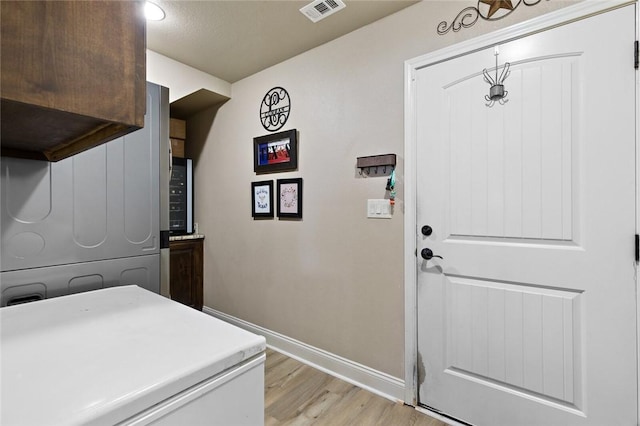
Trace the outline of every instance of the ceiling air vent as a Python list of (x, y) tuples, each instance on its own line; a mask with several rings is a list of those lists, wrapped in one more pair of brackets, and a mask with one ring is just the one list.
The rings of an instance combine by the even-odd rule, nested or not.
[(306, 16), (313, 22), (317, 22), (334, 13), (346, 7), (346, 6), (342, 0), (316, 0), (300, 9), (301, 12)]

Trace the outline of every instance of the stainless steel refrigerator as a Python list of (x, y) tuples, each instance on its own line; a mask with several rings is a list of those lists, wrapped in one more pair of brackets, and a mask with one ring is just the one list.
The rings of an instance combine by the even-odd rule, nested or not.
[(171, 161), (169, 135), (169, 112), (168, 89), (151, 83), (147, 83), (147, 108), (144, 128), (115, 140), (55, 163), (4, 157), (0, 158), (1, 183), (0, 208), (1, 251), (0, 256), (0, 306), (4, 306), (113, 286), (134, 284), (157, 293), (168, 295), (169, 283), (169, 203), (168, 198)]

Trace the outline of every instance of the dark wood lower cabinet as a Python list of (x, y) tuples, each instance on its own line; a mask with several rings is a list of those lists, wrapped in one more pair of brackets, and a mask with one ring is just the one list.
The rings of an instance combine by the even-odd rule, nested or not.
[(170, 241), (170, 291), (171, 299), (192, 307), (198, 310), (202, 310), (203, 306), (203, 239), (192, 239), (186, 240)]

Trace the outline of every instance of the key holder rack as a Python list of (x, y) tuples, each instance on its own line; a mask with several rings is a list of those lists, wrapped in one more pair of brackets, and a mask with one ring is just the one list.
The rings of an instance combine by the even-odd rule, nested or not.
[(384, 154), (382, 155), (378, 155), (361, 157), (357, 157), (357, 167), (360, 175), (369, 175), (372, 168), (374, 168), (376, 175), (378, 171), (378, 167), (382, 169), (383, 173), (386, 173), (388, 169), (394, 170), (396, 163), (396, 154)]

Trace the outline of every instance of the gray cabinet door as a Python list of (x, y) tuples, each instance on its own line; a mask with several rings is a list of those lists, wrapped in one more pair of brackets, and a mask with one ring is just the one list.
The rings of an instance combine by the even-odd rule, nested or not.
[(160, 122), (159, 91), (150, 86), (147, 96), (147, 111), (144, 128), (118, 139), (55, 163), (2, 157), (0, 161), (2, 191), (0, 225), (2, 231), (1, 244), (1, 269), (7, 271), (160, 253), (159, 219), (159, 136)]

